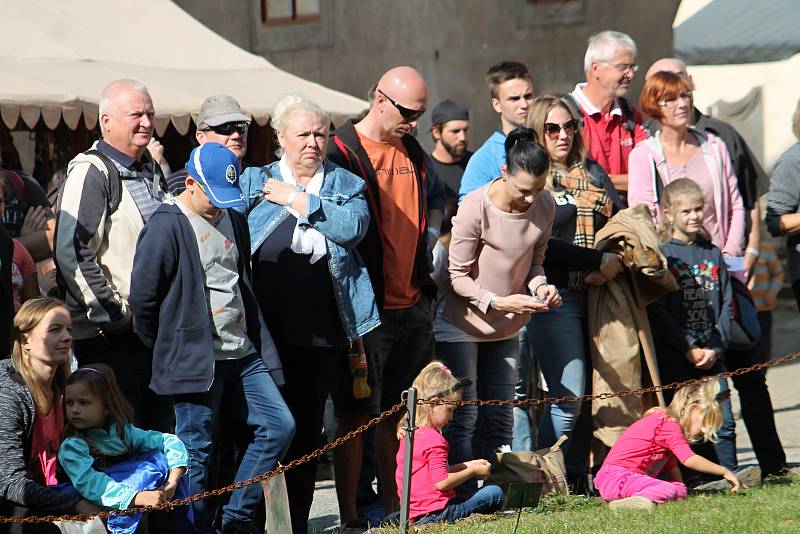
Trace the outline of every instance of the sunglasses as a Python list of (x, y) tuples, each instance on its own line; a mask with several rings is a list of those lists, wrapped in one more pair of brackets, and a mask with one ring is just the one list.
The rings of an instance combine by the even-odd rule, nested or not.
[(214, 126), (209, 126), (201, 131), (213, 131), (218, 134), (227, 136), (232, 135), (235, 131), (243, 135), (248, 131), (249, 125), (247, 122), (229, 122)]
[(567, 135), (568, 136), (574, 136), (577, 131), (578, 123), (576, 119), (572, 119), (561, 125), (554, 123), (545, 123), (543, 128), (545, 134), (552, 140), (556, 140), (559, 136), (562, 128)]
[(377, 91), (387, 99), (398, 111), (405, 121), (412, 122), (417, 120), (425, 113), (426, 109), (415, 110), (407, 108), (401, 105), (395, 101), (387, 95), (381, 90), (377, 88)]

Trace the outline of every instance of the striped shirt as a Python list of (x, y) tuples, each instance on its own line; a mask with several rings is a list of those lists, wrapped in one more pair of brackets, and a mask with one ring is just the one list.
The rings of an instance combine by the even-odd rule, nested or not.
[[(800, 209), (800, 142), (793, 145), (782, 154), (777, 161), (772, 172), (768, 197), (768, 205), (766, 215), (766, 224), (771, 234), (776, 237), (782, 235), (780, 227), (780, 219), (782, 215), (798, 213)], [(800, 234), (795, 234), (787, 237), (787, 255), (790, 283), (800, 280)]]

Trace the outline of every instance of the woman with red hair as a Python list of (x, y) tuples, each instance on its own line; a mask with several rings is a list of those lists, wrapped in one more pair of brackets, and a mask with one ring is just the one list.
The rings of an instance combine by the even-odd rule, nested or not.
[(689, 178), (699, 185), (704, 194), (705, 206), (704, 220), (709, 239), (728, 256), (741, 256), (745, 233), (745, 212), (728, 151), (723, 141), (715, 136), (692, 128), (693, 106), (691, 87), (688, 81), (679, 75), (668, 72), (657, 72), (646, 80), (640, 99), (640, 106), (644, 112), (660, 122), (661, 130), (653, 137), (635, 147), (629, 155), (629, 186), (628, 201), (630, 206), (646, 203), (655, 222), (659, 219), (658, 205), (660, 193), (667, 184), (679, 178)]

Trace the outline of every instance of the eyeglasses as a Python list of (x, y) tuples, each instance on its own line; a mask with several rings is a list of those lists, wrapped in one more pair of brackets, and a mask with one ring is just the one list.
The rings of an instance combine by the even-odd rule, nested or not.
[(671, 107), (676, 105), (679, 99), (685, 100), (686, 102), (691, 103), (693, 99), (693, 92), (684, 92), (676, 96), (658, 101), (658, 105), (661, 107)]
[(202, 129), (202, 131), (213, 131), (218, 134), (228, 136), (232, 135), (235, 131), (243, 135), (248, 131), (249, 125), (247, 122), (228, 122), (216, 126), (212, 126)]
[(606, 62), (601, 62), (614, 67), (621, 72), (625, 72), (630, 71), (635, 74), (639, 69), (639, 65), (634, 63), (627, 63), (613, 64)]
[(559, 136), (562, 129), (570, 137), (576, 135), (578, 124), (576, 119), (572, 119), (560, 125), (555, 123), (545, 123), (543, 128), (545, 135), (552, 140), (556, 140)]
[(390, 103), (396, 107), (398, 111), (405, 121), (409, 122), (413, 122), (417, 120), (425, 113), (426, 109), (415, 110), (407, 108), (399, 104), (387, 95), (381, 90), (377, 88), (377, 91), (387, 99)]

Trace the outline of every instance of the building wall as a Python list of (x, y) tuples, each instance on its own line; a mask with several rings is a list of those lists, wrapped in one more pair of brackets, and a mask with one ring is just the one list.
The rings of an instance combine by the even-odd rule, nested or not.
[(746, 64), (688, 66), (688, 70), (695, 82), (695, 104), (702, 110), (706, 110), (719, 101), (735, 102), (743, 97), (755, 87), (762, 87), (763, 116), (762, 136), (763, 140), (763, 153), (757, 154), (766, 172), (770, 172), (777, 158), (789, 147), (797, 141), (792, 131), (792, 116), (797, 106), (800, 93), (795, 75), (800, 67), (800, 54), (796, 54), (790, 58), (782, 61)]
[[(583, 79), (583, 58), (588, 36), (605, 29), (616, 29), (630, 34), (637, 42), (641, 69), (630, 92), (637, 99), (643, 73), (656, 58), (672, 55), (672, 23), (680, 0), (649, 2), (633, 0), (508, 0), (494, 2), (483, 0), (321, 0), (321, 15), (319, 21), (290, 24), (263, 24), (261, 20), (262, 1), (221, 2), (210, 0), (176, 0), (185, 10), (232, 42), (264, 56), (279, 68), (334, 89), (364, 98), (368, 89), (387, 68), (408, 63), (420, 70), (429, 84), (429, 108), (447, 97), (458, 100), (471, 107), (472, 129), (471, 148), (476, 148), (498, 125), (496, 113), (492, 110), (483, 77), (488, 67), (502, 60), (521, 60), (533, 70), (536, 94), (567, 92)], [(420, 130), (428, 132), (430, 115), (422, 118)], [(427, 144), (430, 136), (420, 135)]]

